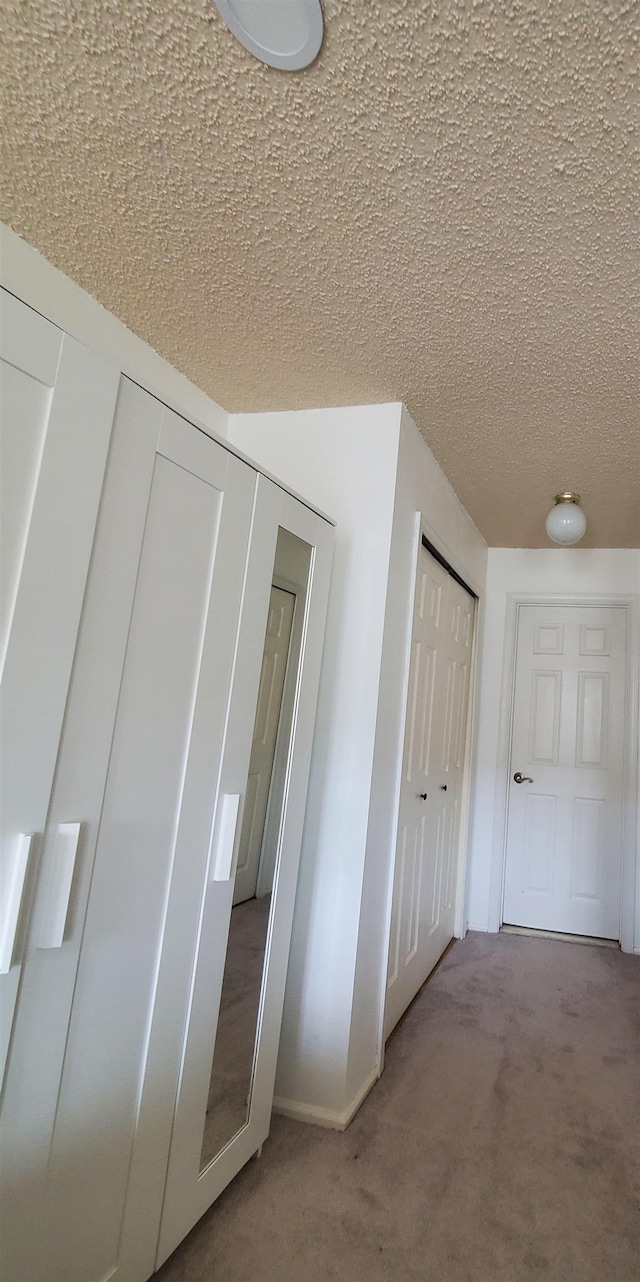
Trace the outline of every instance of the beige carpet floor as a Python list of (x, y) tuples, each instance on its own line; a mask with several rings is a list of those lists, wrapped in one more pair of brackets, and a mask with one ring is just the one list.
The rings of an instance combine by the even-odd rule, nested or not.
[(516, 936), (471, 935), (455, 944), (389, 1041), (385, 1072), (344, 1135), (277, 1118), (260, 1160), (252, 1160), (160, 1271), (157, 1282), (523, 1282), (640, 1282), (640, 960), (608, 949)]

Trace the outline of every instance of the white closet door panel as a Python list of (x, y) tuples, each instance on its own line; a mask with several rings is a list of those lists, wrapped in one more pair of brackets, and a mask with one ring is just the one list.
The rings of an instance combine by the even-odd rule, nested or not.
[(63, 336), (61, 331), (2, 289), (0, 296), (0, 403), (2, 429), (0, 483), (0, 606), (0, 664), (4, 661), (33, 508), (48, 425), (52, 389), (55, 383)]
[[(219, 489), (222, 495), (225, 488), (227, 475), (240, 475), (243, 469), (235, 470), (235, 456), (218, 447), (205, 432), (198, 429), (174, 411), (164, 407), (161, 432), (157, 448), (158, 454), (174, 462), (186, 471)], [(255, 476), (253, 470), (244, 466), (244, 472), (254, 480)]]
[[(164, 891), (170, 869), (187, 756), (206, 605), (220, 510), (220, 494), (164, 459), (157, 460), (98, 846), (97, 860), (54, 1137), (51, 1172), (61, 1198), (74, 1200), (83, 1242), (71, 1241), (65, 1277), (105, 1277), (116, 1255), (135, 1120), (136, 1088), (142, 1047), (139, 1031), (145, 1027), (153, 981), (154, 954), (161, 934)], [(88, 1182), (84, 1168), (91, 1157), (91, 1137), (96, 1135), (98, 1111), (101, 1140), (95, 1178)]]
[[(192, 467), (202, 444), (206, 444), (206, 481), (160, 453), (156, 459), (122, 684), (49, 1165), (49, 1177), (54, 1194), (50, 1231), (50, 1282), (85, 1282), (106, 1277), (144, 1276), (151, 1268), (147, 1252), (157, 1233), (162, 1169), (145, 1168), (145, 1209), (134, 1243), (122, 1237), (126, 1193), (136, 1130), (139, 1095), (163, 929), (166, 898), (174, 862), (184, 849), (195, 856), (209, 844), (255, 477), (249, 468), (168, 411), (164, 416), (159, 448), (168, 452), (176, 430), (193, 438), (175, 455), (186, 455)], [(197, 698), (204, 669), (211, 671), (215, 655), (214, 679), (208, 683), (206, 706)], [(136, 1253), (144, 1264), (131, 1263)], [(68, 1230), (73, 1207), (73, 1233)]]
[[(315, 549), (307, 597), (296, 715), (289, 750), (289, 763), (280, 839), (280, 853), (272, 896), (248, 1120), (216, 1158), (201, 1169), (203, 1137), (234, 886), (233, 876), (226, 884), (211, 880), (204, 864), (198, 885), (175, 877), (170, 900), (150, 1063), (150, 1081), (164, 1079), (164, 1099), (168, 1099), (177, 1077), (179, 1082), (157, 1264), (163, 1261), (268, 1135), (274, 1084), (317, 693), (331, 561), (332, 527), (265, 478), (260, 476), (219, 795), (245, 793), (278, 529), (287, 528)], [(197, 948), (189, 958), (183, 948), (177, 958), (178, 941), (193, 937), (197, 924)], [(171, 1006), (187, 1010), (187, 1027), (179, 1035)], [(169, 971), (181, 986), (168, 990)], [(150, 1111), (153, 1105), (150, 1086), (146, 1106)]]
[(474, 611), (474, 600), (422, 546), (417, 572), (402, 783), (391, 920), (385, 1015), (385, 1037), (390, 1033), (453, 937), (468, 714)]
[[(138, 1128), (133, 1152), (121, 1246), (122, 1282), (137, 1282), (140, 1260), (155, 1260), (172, 1131), (182, 1043), (188, 1015), (193, 964), (200, 937), (203, 885), (211, 872), (217, 848), (223, 794), (235, 791), (222, 778), (222, 756), (230, 719), (230, 694), (241, 641), (237, 631), (241, 603), (246, 589), (245, 573), (251, 517), (249, 502), (233, 499), (222, 511), (227, 542), (234, 548), (236, 560), (216, 594), (222, 608), (211, 616), (202, 656), (199, 686), (194, 710), (190, 758), (167, 898), (164, 927), (138, 1121)], [(228, 454), (230, 477), (237, 492), (245, 482), (244, 472), (251, 476), (251, 497), (258, 477), (233, 456)], [(207, 978), (213, 1000), (220, 976), (214, 970)], [(152, 1223), (147, 1209), (151, 1199), (157, 1213)], [(221, 882), (223, 895), (230, 883)]]
[[(50, 1177), (61, 1212), (53, 1216), (58, 1225), (74, 1206), (74, 1234), (55, 1235), (56, 1278), (80, 1282), (119, 1274), (122, 1226), (146, 1044), (167, 893), (173, 865), (183, 846), (191, 852), (208, 849), (237, 615), (245, 552), (238, 534), (242, 516), (248, 529), (254, 473), (208, 440), (208, 482), (160, 455), (156, 462), (99, 837), (95, 867), (50, 1162)], [(198, 725), (196, 698), (205, 654), (215, 655), (215, 672)], [(230, 465), (236, 473), (230, 524), (221, 529)], [(87, 1182), (85, 1166), (94, 1140), (101, 1157)]]
[[(160, 1218), (167, 1153), (156, 1166), (132, 1165), (142, 1187), (131, 1234), (120, 1235), (163, 915), (162, 898), (178, 812), (184, 825), (191, 769), (190, 727), (204, 633), (217, 658), (219, 688), (209, 704), (207, 756), (195, 785), (200, 819), (196, 842), (208, 849), (255, 487), (255, 472), (137, 386), (123, 379), (54, 785), (26, 967), (5, 1093), (3, 1265), (8, 1282), (100, 1282), (105, 1275), (139, 1281), (152, 1271)], [(47, 871), (58, 825), (76, 819), (82, 827), (63, 947), (37, 949)]]
[[(3, 667), (0, 717), (2, 762), (2, 891), (7, 890), (20, 834), (37, 834), (31, 850), (35, 853), (45, 824), (119, 381), (119, 373), (12, 296), (2, 291), (1, 379), (3, 542)], [(0, 1049), (0, 1075), (4, 1066), (11, 1030), (27, 913), (22, 911), (11, 972), (0, 977), (3, 1016)], [(33, 875), (27, 877), (24, 910), (30, 897)]]
[[(46, 1172), (95, 850), (122, 672), (163, 406), (127, 380), (122, 381), (97, 534), (93, 551), (42, 855), (42, 867), (20, 990), (20, 1005), (8, 1064), (2, 1108), (2, 1155), (3, 1258), (8, 1278), (24, 1279), (42, 1276), (44, 1265), (38, 1252), (45, 1250), (34, 1227), (34, 1214), (43, 1202), (42, 1181)], [(83, 822), (63, 946), (54, 950), (40, 948), (41, 915), (46, 909), (46, 880), (58, 826), (74, 817)], [(36, 1259), (28, 1261), (24, 1250), (30, 1243), (36, 1251)]]
[(54, 386), (62, 341), (64, 337), (63, 331), (3, 287), (0, 291), (0, 309), (2, 362), (26, 373), (28, 377), (48, 387)]
[(3, 362), (1, 391), (2, 395), (2, 467), (0, 473), (1, 497), (1, 574), (0, 587), (1, 617), (0, 651), (3, 664), (6, 651), (35, 496), (46, 432), (52, 390), (14, 367)]

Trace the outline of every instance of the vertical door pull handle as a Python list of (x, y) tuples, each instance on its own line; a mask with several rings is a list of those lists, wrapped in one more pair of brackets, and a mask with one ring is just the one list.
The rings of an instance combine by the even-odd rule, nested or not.
[(523, 784), (521, 783), (528, 782), (532, 783), (535, 781), (530, 777), (525, 776), (520, 772), (516, 772), (513, 777), (515, 782), (518, 784)]
[(446, 792), (448, 787), (448, 785), (446, 784), (444, 784), (440, 786), (441, 790)]
[(234, 851), (237, 822), (240, 798), (240, 794), (224, 794), (222, 798), (221, 813), (216, 852), (213, 868), (212, 880), (225, 882), (230, 880), (234, 874)]
[(63, 945), (81, 827), (79, 822), (59, 824), (56, 830), (50, 860), (45, 902), (38, 935), (38, 949), (57, 949)]
[(18, 834), (11, 867), (6, 880), (6, 895), (0, 931), (0, 974), (7, 974), (11, 969), (22, 902), (33, 834)]
[(419, 793), (420, 799), (425, 800), (428, 798), (428, 794), (429, 793), (425, 792), (420, 794)]

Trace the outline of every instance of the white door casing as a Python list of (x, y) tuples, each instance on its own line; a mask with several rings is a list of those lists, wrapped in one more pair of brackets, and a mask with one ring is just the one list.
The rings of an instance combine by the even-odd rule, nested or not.
[[(503, 920), (508, 923), (559, 932), (620, 939), (620, 924), (625, 774), (624, 747), (627, 715), (626, 680), (627, 612), (624, 607), (559, 604), (519, 605), (518, 617), (508, 794)], [(526, 778), (520, 785), (513, 780), (517, 771)]]
[(470, 672), (475, 601), (421, 545), (417, 573), (407, 711), (391, 921), (384, 1028), (386, 1038), (439, 959), (453, 935), (461, 811), (469, 713)]
[(242, 822), (233, 901), (234, 905), (254, 896), (256, 892), (267, 810), (280, 717), (295, 605), (295, 595), (272, 585), (259, 687), (254, 730)]

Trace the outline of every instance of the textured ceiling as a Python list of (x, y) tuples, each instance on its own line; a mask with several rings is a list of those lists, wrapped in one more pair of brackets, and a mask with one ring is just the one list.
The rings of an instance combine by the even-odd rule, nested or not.
[(289, 75), (264, 67), (235, 42), (208, 0), (4, 0), (6, 51), (2, 217), (228, 410), (273, 409), (403, 399), (462, 500), (491, 545), (544, 546), (543, 518), (556, 489), (579, 488), (591, 522), (583, 545), (630, 546), (640, 543), (639, 345), (640, 317), (639, 139), (640, 7), (632, 0), (325, 0), (326, 40), (317, 62), (306, 72)]

